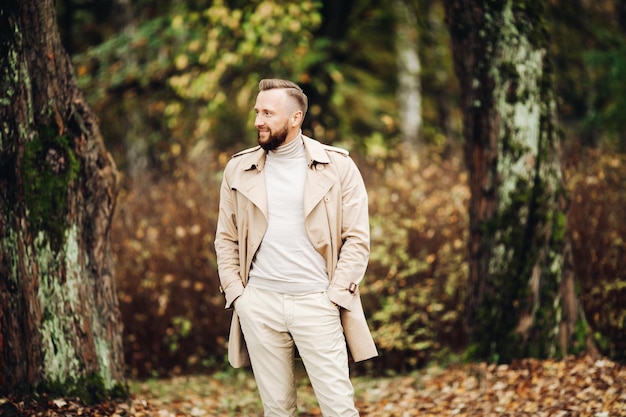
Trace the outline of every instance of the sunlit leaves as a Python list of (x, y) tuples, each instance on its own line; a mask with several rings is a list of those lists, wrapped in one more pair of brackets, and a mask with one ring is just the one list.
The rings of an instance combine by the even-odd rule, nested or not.
[[(234, 76), (244, 78), (251, 75), (250, 71), (268, 70), (278, 56), (292, 57), (292, 62), (279, 60), (287, 66), (281, 69), (291, 73), (283, 75), (294, 77), (296, 70), (298, 55), (306, 54), (310, 49), (312, 33), (320, 22), (320, 17), (315, 11), (314, 3), (307, 1), (285, 7), (282, 4), (270, 1), (264, 1), (241, 10), (231, 10), (218, 2), (203, 13), (210, 24), (204, 35), (203, 47), (199, 49), (198, 66), (191, 71), (172, 77), (170, 83), (181, 96), (188, 98), (200, 98), (206, 100), (213, 100), (217, 90), (228, 90), (228, 84), (225, 78)], [(248, 111), (247, 107), (241, 111)]]
[[(163, 115), (173, 137), (188, 149), (201, 140), (222, 141), (242, 140), (242, 131), (251, 130), (250, 116), (251, 98), (261, 77), (281, 77), (299, 80), (310, 61), (310, 54), (313, 47), (313, 33), (320, 25), (319, 3), (312, 0), (285, 4), (281, 1), (257, 1), (249, 2), (241, 8), (231, 8), (222, 1), (216, 1), (208, 8), (198, 11), (179, 5), (169, 14), (130, 26), (129, 30), (114, 37), (74, 59), (80, 85), (88, 94), (91, 103), (102, 105), (112, 91), (148, 90), (158, 86), (161, 96), (166, 98), (166, 108), (173, 102), (182, 107), (187, 117), (180, 117), (180, 111)], [(240, 127), (233, 132), (224, 129), (225, 125)]]

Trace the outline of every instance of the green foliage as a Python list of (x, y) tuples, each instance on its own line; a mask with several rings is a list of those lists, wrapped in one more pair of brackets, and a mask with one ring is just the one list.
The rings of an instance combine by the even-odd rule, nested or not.
[(622, 115), (626, 105), (623, 78), (626, 71), (624, 26), (615, 8), (618, 2), (608, 1), (589, 2), (589, 3), (559, 0), (547, 3), (546, 23), (549, 29), (551, 42), (548, 47), (555, 72), (556, 93), (559, 98), (559, 109), (561, 125), (565, 133), (564, 139), (569, 144), (582, 143), (589, 146), (601, 145), (622, 152), (626, 149), (626, 144), (622, 134), (625, 124)]
[[(240, 8), (230, 8), (221, 1), (216, 1), (207, 9), (193, 10), (180, 6), (170, 13), (139, 24), (132, 34), (122, 33), (74, 58), (80, 86), (89, 93), (89, 101), (106, 109), (106, 100), (111, 91), (144, 91), (159, 86), (167, 92), (156, 100), (146, 96), (148, 106), (159, 113), (159, 117), (164, 120), (167, 132), (161, 140), (181, 143), (184, 152), (207, 140), (219, 148), (246, 143), (245, 137), (254, 138), (250, 128), (252, 102), (259, 80), (264, 77), (282, 77), (298, 80), (306, 76), (306, 67), (314, 60), (321, 57), (313, 52), (313, 31), (320, 25), (319, 4), (313, 0), (286, 4), (279, 1), (253, 1)], [(191, 123), (184, 115), (194, 115)], [(233, 126), (244, 127), (233, 130)]]
[(65, 135), (59, 137), (52, 127), (42, 126), (39, 130), (38, 135), (25, 145), (25, 148), (22, 165), (25, 201), (29, 220), (32, 228), (37, 231), (43, 232), (53, 247), (60, 247), (65, 240), (65, 231), (67, 227), (66, 217), (68, 206), (68, 189), (76, 177), (80, 168), (80, 164), (76, 158), (70, 138)]
[(174, 352), (178, 350), (180, 346), (180, 342), (189, 335), (191, 331), (193, 326), (193, 322), (186, 317), (181, 316), (177, 316), (172, 318), (172, 325), (168, 327), (164, 342), (168, 345), (170, 350)]
[(626, 120), (624, 116), (626, 112), (626, 85), (623, 81), (626, 77), (626, 40), (622, 39), (618, 44), (605, 51), (591, 51), (586, 54), (585, 58), (591, 70), (597, 73), (598, 85), (594, 99), (593, 110), (586, 118), (586, 122), (591, 128), (607, 130), (606, 142), (622, 152), (626, 151), (626, 140), (623, 133), (626, 129)]
[[(259, 79), (267, 77), (285, 77), (299, 82), (310, 96), (311, 104), (304, 126), (305, 132), (327, 143), (336, 143), (348, 148), (359, 149), (374, 135), (382, 135), (385, 143), (394, 143), (397, 133), (395, 90), (396, 66), (393, 47), (393, 31), (379, 29), (393, 25), (393, 14), (383, 7), (371, 8), (356, 5), (346, 8), (352, 12), (343, 22), (337, 16), (323, 16), (320, 1), (257, 1), (236, 6), (234, 2), (214, 2), (205, 7), (173, 6), (168, 13), (135, 23), (126, 31), (74, 57), (79, 83), (103, 121), (102, 129), (121, 168), (132, 163), (133, 143), (146, 144), (150, 166), (157, 167), (170, 157), (167, 151), (172, 143), (179, 145), (183, 155), (208, 145), (223, 150), (252, 145), (255, 135), (251, 110)], [(433, 77), (426, 87), (435, 86), (439, 99), (429, 104), (427, 117), (430, 131), (425, 137), (441, 137), (442, 103), (454, 88), (450, 73), (431, 67), (426, 72)], [(437, 60), (450, 65), (449, 52), (438, 43)], [(341, 27), (345, 35), (339, 39), (324, 25), (323, 18), (332, 21), (326, 25)], [(437, 33), (445, 32), (439, 24)], [(163, 164), (166, 172), (170, 166)]]

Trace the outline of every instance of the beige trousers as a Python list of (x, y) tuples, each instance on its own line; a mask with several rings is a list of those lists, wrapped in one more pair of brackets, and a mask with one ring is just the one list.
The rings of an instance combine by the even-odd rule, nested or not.
[(359, 415), (354, 404), (354, 391), (350, 381), (347, 350), (338, 308), (330, 301), (325, 292), (299, 296), (295, 296), (261, 290), (248, 286), (235, 303), (235, 311), (239, 317), (251, 361), (252, 368), (263, 404), (265, 417), (291, 417), (297, 415), (295, 369), (294, 361), (296, 347), (303, 363), (324, 417), (353, 417)]

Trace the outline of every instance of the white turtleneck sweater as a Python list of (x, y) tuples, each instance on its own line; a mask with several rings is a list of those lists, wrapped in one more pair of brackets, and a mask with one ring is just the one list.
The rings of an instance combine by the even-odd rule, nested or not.
[(307, 168), (307, 158), (302, 138), (300, 134), (295, 140), (272, 151), (268, 152), (264, 168), (268, 205), (268, 227), (263, 240), (254, 258), (249, 276), (249, 285), (256, 288), (293, 295), (299, 295), (326, 291), (329, 284), (325, 261), (322, 255), (315, 250), (306, 233), (304, 222), (304, 187)]

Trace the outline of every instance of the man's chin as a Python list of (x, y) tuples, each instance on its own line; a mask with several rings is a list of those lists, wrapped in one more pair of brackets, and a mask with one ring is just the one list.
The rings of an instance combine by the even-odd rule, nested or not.
[(286, 138), (286, 134), (278, 136), (270, 134), (272, 132), (258, 132), (258, 143), (264, 150), (269, 151), (274, 150), (284, 143)]
[(268, 142), (268, 141), (270, 137), (269, 132), (259, 132), (258, 135), (258, 141), (259, 145)]

